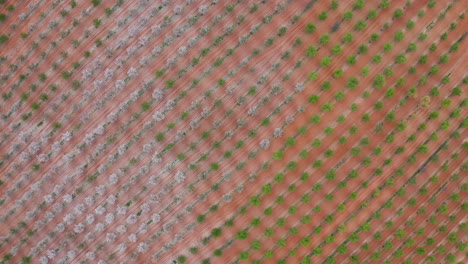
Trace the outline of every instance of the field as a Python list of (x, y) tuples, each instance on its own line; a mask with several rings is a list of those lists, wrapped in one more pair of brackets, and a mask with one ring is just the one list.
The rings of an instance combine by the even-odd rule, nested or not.
[(0, 263), (223, 263), (387, 263), (467, 263), (468, 183), (468, 103), (467, 2), (463, 0), (380, 0), (376, 1), (300, 0), (107, 0), (16, 0), (0, 0), (0, 209)]

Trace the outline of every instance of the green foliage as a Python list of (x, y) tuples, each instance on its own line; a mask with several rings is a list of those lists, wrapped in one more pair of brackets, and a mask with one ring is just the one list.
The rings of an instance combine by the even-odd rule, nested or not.
[(316, 28), (315, 24), (309, 22), (309, 23), (306, 24), (305, 29), (306, 33), (309, 33), (310, 34), (315, 32)]
[(0, 44), (4, 44), (9, 38), (7, 35), (3, 34), (1, 35), (0, 36)]
[(347, 63), (351, 65), (357, 64), (356, 63), (356, 57), (355, 55), (351, 55), (347, 57)]
[(354, 38), (352, 34), (353, 33), (346, 33), (343, 37), (343, 41), (345, 44), (350, 43), (354, 40)]
[(237, 239), (239, 240), (243, 240), (247, 239), (248, 235), (248, 230), (246, 229), (239, 231), (236, 236)]
[(326, 20), (328, 17), (327, 13), (328, 12), (324, 11), (322, 12), (318, 15), (318, 19), (322, 21)]
[(397, 31), (394, 36), (394, 38), (393, 38), (395, 42), (401, 42), (405, 37), (404, 33), (401, 29), (400, 31)]
[(340, 44), (336, 44), (334, 47), (333, 45), (332, 52), (334, 55), (338, 55), (341, 54), (343, 49), (341, 45)]
[(325, 45), (329, 43), (330, 39), (330, 35), (328, 34), (325, 34), (321, 35), (319, 39), (319, 43), (322, 45)]
[(376, 9), (372, 9), (368, 12), (367, 17), (368, 18), (366, 19), (371, 20), (377, 17), (378, 15), (378, 10)]
[(385, 84), (386, 84), (385, 77), (384, 75), (380, 74), (378, 74), (374, 79), (372, 83), (372, 86), (377, 89), (382, 89)]
[(353, 17), (353, 12), (350, 10), (346, 11), (343, 13), (343, 19), (347, 21), (351, 20)]
[(96, 7), (101, 3), (101, 0), (91, 0), (91, 2), (95, 8)]
[(367, 22), (366, 24), (364, 20), (357, 20), (359, 21), (355, 24), (354, 29), (354, 30), (359, 31), (364, 30), (367, 26)]

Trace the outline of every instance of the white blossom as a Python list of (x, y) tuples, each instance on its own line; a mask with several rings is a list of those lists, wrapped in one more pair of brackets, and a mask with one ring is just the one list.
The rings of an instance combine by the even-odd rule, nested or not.
[(60, 143), (60, 142), (57, 141), (52, 144), (52, 150), (55, 152), (61, 151), (60, 150), (62, 147)]
[(84, 139), (84, 143), (88, 145), (92, 143), (95, 139), (95, 136), (92, 134), (86, 134)]
[(119, 155), (123, 155), (126, 150), (126, 148), (125, 144), (121, 144), (123, 145), (119, 146), (118, 151)]
[(41, 256), (39, 260), (40, 262), (40, 264), (47, 264), (49, 260), (47, 256)]
[(110, 175), (109, 178), (109, 183), (112, 184), (116, 184), (118, 182), (118, 178), (117, 174), (114, 173)]
[(93, 223), (94, 223), (95, 219), (95, 216), (93, 214), (89, 214), (88, 216), (87, 214), (86, 220), (86, 224), (89, 225)]
[(112, 194), (110, 195), (109, 196), (106, 201), (108, 201), (106, 202), (112, 205), (114, 204), (116, 200), (116, 196)]
[(170, 57), (172, 58), (168, 58), (166, 63), (166, 67), (170, 67), (175, 63), (176, 59), (175, 57)]
[(162, 52), (162, 48), (159, 46), (155, 47), (152, 51), (152, 55), (157, 56)]
[(154, 175), (152, 176), (151, 176), (149, 180), (149, 184), (154, 185), (156, 185), (160, 180), (160, 178), (158, 176)]
[(136, 68), (132, 67), (127, 71), (127, 74), (131, 77), (135, 76), (138, 72)]
[(125, 61), (125, 59), (121, 57), (119, 57), (115, 60), (114, 64), (115, 62), (116, 66), (121, 67), (122, 67)]
[(31, 157), (31, 155), (27, 152), (22, 152), (20, 156), (21, 156), (21, 160), (24, 161), (28, 161)]
[(74, 210), (75, 214), (78, 215), (82, 214), (85, 210), (86, 208), (84, 204), (80, 203), (80, 204), (75, 205)]
[(119, 252), (123, 252), (127, 249), (127, 245), (124, 243), (122, 243), (118, 245), (117, 249)]
[(87, 253), (86, 254), (86, 258), (90, 260), (94, 260), (96, 256), (94, 252), (89, 252)]
[(157, 101), (158, 101), (162, 99), (164, 95), (163, 91), (162, 91), (159, 89), (155, 89), (152, 94), (152, 98)]
[(84, 69), (82, 72), (83, 77), (81, 78), (84, 80), (88, 80), (92, 75), (92, 71), (89, 69)]
[(111, 224), (114, 220), (114, 214), (112, 213), (108, 213), (107, 215), (106, 213), (106, 217), (105, 220), (107, 224)]
[(74, 215), (70, 214), (66, 214), (63, 219), (64, 219), (64, 220), (67, 224), (71, 224), (75, 218)]
[(276, 95), (280, 93), (281, 91), (281, 86), (279, 84), (276, 84), (272, 85), (272, 94)]
[(143, 151), (146, 153), (150, 151), (151, 151), (152, 147), (152, 145), (150, 144), (145, 144), (143, 147)]
[(85, 198), (85, 202), (88, 206), (92, 205), (94, 201), (93, 197), (89, 196)]
[(285, 119), (286, 124), (289, 124), (292, 123), (295, 119), (296, 118), (292, 115), (290, 116)]
[(18, 246), (15, 246), (11, 247), (10, 253), (14, 256), (18, 253), (19, 249), (19, 247)]
[(52, 203), (54, 199), (53, 199), (52, 195), (48, 194), (50, 195), (46, 195), (45, 194), (44, 199), (47, 204)]
[(157, 164), (158, 162), (159, 164), (162, 160), (162, 159), (158, 153), (154, 153), (152, 157), (152, 161)]
[(139, 38), (139, 42), (138, 42), (140, 46), (144, 46), (148, 44), (149, 38), (146, 36), (142, 36)]
[(102, 124), (100, 125), (99, 126), (95, 128), (94, 133), (98, 135), (103, 135), (104, 131), (104, 127)]
[(134, 37), (138, 34), (139, 28), (135, 26), (131, 27), (129, 29), (129, 36), (133, 38)]
[(56, 254), (56, 251), (54, 250), (47, 250), (47, 251), (46, 253), (48, 258), (51, 259), (55, 258)]
[(123, 80), (117, 80), (116, 83), (116, 87), (118, 90), (122, 89), (125, 85), (125, 81)]
[(144, 234), (148, 231), (148, 225), (147, 227), (146, 223), (142, 223), (139, 228), (139, 233)]
[(148, 173), (149, 171), (149, 167), (147, 166), (142, 166), (140, 169), (140, 173), (143, 175)]
[(137, 236), (136, 238), (136, 234), (132, 233), (134, 234), (129, 235), (129, 237), (128, 237), (130, 242), (134, 242), (132, 243), (136, 242)]
[(126, 231), (127, 230), (125, 225), (119, 225), (116, 229), (117, 232), (120, 233), (125, 233)]
[(157, 111), (157, 112), (154, 113), (152, 117), (154, 120), (158, 122), (164, 120), (165, 116), (166, 115), (162, 112)]
[(29, 152), (33, 155), (34, 155), (38, 152), (40, 148), (40, 144), (36, 142), (32, 142), (28, 148)]
[(59, 184), (54, 187), (54, 191), (57, 195), (58, 194), (63, 190), (64, 190), (65, 186), (61, 184)]
[(106, 212), (106, 208), (105, 207), (101, 205), (102, 206), (97, 206), (99, 207), (95, 208), (95, 213), (99, 215), (101, 215), (105, 213)]
[(40, 190), (39, 189), (40, 187), (40, 183), (38, 182), (34, 182), (36, 183), (31, 184), (30, 188), (34, 191)]
[(181, 55), (185, 55), (187, 52), (187, 48), (185, 46), (181, 46), (178, 50), (178, 53)]
[(64, 161), (68, 163), (72, 161), (74, 157), (74, 155), (70, 153), (68, 154), (63, 155), (63, 157)]
[(145, 213), (149, 212), (150, 210), (150, 205), (147, 203), (145, 203), (141, 205), (141, 210)]
[(98, 223), (97, 225), (96, 223), (95, 229), (96, 231), (101, 232), (103, 231), (105, 227), (104, 224), (100, 223)]
[(208, 8), (206, 5), (201, 5), (198, 10), (199, 13), (201, 14), (205, 14), (207, 12)]
[(104, 73), (104, 75), (107, 80), (113, 77), (115, 73), (115, 70), (114, 70), (107, 68)]
[(110, 243), (111, 242), (115, 241), (116, 237), (117, 237), (115, 233), (107, 233), (106, 236), (106, 242)]
[(127, 224), (135, 224), (137, 220), (137, 216), (135, 214), (131, 214), (133, 215), (128, 216), (126, 220)]
[(189, 39), (187, 45), (187, 46), (191, 48), (196, 45), (197, 41), (198, 40), (194, 37), (193, 37)]
[(282, 135), (283, 131), (281, 128), (276, 128), (273, 133), (273, 136), (276, 137), (280, 137)]
[(265, 139), (260, 142), (260, 146), (263, 150), (264, 149), (268, 148), (270, 144), (270, 140), (269, 139)]
[(304, 90), (304, 83), (297, 83), (295, 87), (295, 91), (297, 92), (300, 92)]
[(32, 191), (28, 191), (23, 195), (23, 199), (25, 200), (29, 200), (28, 199), (32, 198), (33, 194), (33, 193)]
[(231, 202), (232, 200), (232, 196), (230, 194), (227, 194), (223, 195), (223, 200), (226, 202)]
[(197, 128), (198, 128), (199, 124), (200, 123), (196, 120), (192, 120), (190, 123), (191, 130), (192, 128), (193, 130)]
[(69, 203), (71, 202), (73, 198), (72, 195), (66, 194), (65, 196), (64, 194), (63, 200), (64, 202)]
[(97, 89), (101, 89), (103, 87), (104, 83), (104, 81), (102, 80), (95, 80), (93, 84), (94, 84), (94, 88)]
[(176, 15), (180, 15), (183, 10), (183, 7), (179, 5), (178, 5), (174, 7), (174, 10), (173, 10)]
[(161, 221), (161, 217), (160, 214), (154, 213), (156, 214), (153, 214), (151, 219), (153, 222), (154, 223), (159, 223)]
[(96, 187), (96, 193), (100, 196), (104, 194), (106, 189), (107, 188), (103, 185), (100, 185)]
[(142, 242), (140, 244), (139, 242), (138, 249), (137, 248), (138, 252), (146, 252), (148, 249), (148, 245), (146, 243)]
[(75, 251), (71, 250), (67, 252), (67, 257), (71, 259), (75, 257), (76, 255)]
[(249, 108), (248, 113), (249, 116), (255, 116), (257, 113), (257, 109), (254, 105), (254, 107)]
[(145, 56), (141, 58), (140, 61), (139, 60), (141, 66), (145, 66), (149, 63), (151, 58), (149, 56)]
[(80, 223), (76, 225), (75, 224), (74, 231), (76, 233), (81, 233), (83, 232), (85, 227), (84, 224)]
[(201, 115), (204, 119), (205, 118), (207, 117), (209, 113), (209, 109), (208, 107), (204, 107), (202, 110)]
[(91, 231), (93, 232), (88, 232), (85, 236), (85, 240), (95, 240), (96, 237), (95, 232)]
[(175, 174), (175, 179), (177, 183), (180, 183), (184, 181), (185, 179), (185, 174), (183, 172), (179, 171)]
[(99, 164), (98, 170), (97, 170), (99, 174), (103, 174), (107, 168), (107, 165), (105, 164), (101, 164), (100, 166)]
[(119, 215), (123, 215), (126, 214), (127, 208), (126, 206), (118, 206), (117, 210), (117, 214)]
[(153, 34), (156, 34), (160, 33), (161, 29), (161, 26), (159, 25), (153, 25), (151, 28), (151, 30)]
[(132, 101), (136, 101), (137, 100), (139, 96), (138, 91), (135, 91), (131, 93), (130, 97)]
[(44, 130), (41, 134), (41, 141), (43, 144), (49, 141), (51, 137), (50, 134), (45, 131)]

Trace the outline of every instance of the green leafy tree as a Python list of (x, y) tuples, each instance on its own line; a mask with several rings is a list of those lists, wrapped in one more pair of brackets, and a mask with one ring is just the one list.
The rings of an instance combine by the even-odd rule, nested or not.
[(323, 57), (320, 63), (321, 66), (323, 67), (327, 67), (331, 65), (332, 61), (331, 57), (327, 56), (328, 57)]
[(400, 31), (397, 31), (394, 36), (394, 41), (397, 42), (401, 42), (405, 37), (404, 33), (401, 29)]
[(330, 39), (330, 35), (328, 34), (325, 34), (321, 35), (319, 39), (319, 43), (322, 45), (325, 45), (329, 43)]
[(346, 11), (343, 13), (343, 19), (347, 21), (351, 20), (353, 17), (353, 12), (350, 10)]
[(309, 23), (306, 24), (305, 29), (306, 33), (307, 33), (311, 34), (315, 32), (316, 28), (315, 24), (309, 22)]
[(380, 89), (384, 87), (382, 86), (384, 86), (386, 82), (385, 81), (385, 76), (381, 74), (378, 74), (374, 79), (372, 83), (372, 86), (377, 89)]
[(309, 57), (313, 57), (317, 55), (318, 50), (316, 46), (312, 45), (311, 45), (307, 47), (306, 51), (306, 55)]
[(328, 17), (327, 13), (328, 12), (324, 11), (322, 12), (318, 15), (318, 19), (322, 21), (326, 20)]

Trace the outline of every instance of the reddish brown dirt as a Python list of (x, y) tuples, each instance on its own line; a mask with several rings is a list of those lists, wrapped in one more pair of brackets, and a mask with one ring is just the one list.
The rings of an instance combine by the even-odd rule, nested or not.
[[(410, 118), (406, 130), (395, 134), (394, 144), (382, 143), (397, 122), (384, 122), (383, 133), (374, 133), (375, 125), (405, 97), (409, 88), (466, 32), (466, 20), (461, 20), (456, 29), (449, 32), (447, 40), (438, 43), (438, 49), (428, 54), (428, 64), (417, 65), (418, 74), (407, 75), (408, 69), (428, 50), (430, 44), (439, 41), (440, 36), (461, 12), (459, 1), (429, 33), (426, 40), (418, 41), (417, 36), (439, 15), (445, 4), (426, 10), (426, 16), (418, 19), (415, 28), (405, 32), (406, 38), (385, 55), (381, 64), (371, 65), (369, 76), (363, 77), (360, 72), (373, 55), (380, 52), (385, 42), (392, 41), (395, 31), (405, 28), (408, 19), (415, 18), (419, 10), (427, 5), (426, 1), (418, 1), (405, 10), (403, 17), (390, 21), (393, 12), (405, 2), (392, 3), (391, 8), (379, 11), (379, 15), (366, 29), (354, 33), (355, 40), (344, 47), (342, 55), (333, 56), (333, 63), (326, 69), (320, 68), (320, 58), (330, 55), (330, 50), (347, 32), (353, 32), (355, 22), (364, 19), (371, 8), (377, 8), (378, 2), (368, 2), (362, 10), (355, 10), (351, 22), (345, 22), (331, 36), (330, 44), (321, 46), (316, 58), (308, 58), (289, 80), (281, 81), (303, 55), (307, 46), (318, 42), (320, 35), (329, 32), (330, 28), (353, 3), (341, 3), (337, 11), (329, 10), (328, 20), (318, 22), (315, 34), (305, 35), (304, 28), (307, 22), (316, 21), (318, 14), (329, 7), (331, 1), (319, 1), (282, 36), (207, 98), (203, 94), (303, 8), (306, 1), (294, 1), (195, 87), (168, 114), (165, 119), (147, 132), (91, 184), (85, 183), (120, 145), (128, 143), (152, 119), (152, 114), (164, 108), (167, 100), (174, 99), (231, 47), (273, 8), (276, 2), (260, 6), (258, 12), (249, 15), (249, 9), (254, 0), (242, 2), (154, 84), (154, 88), (163, 88), (167, 79), (178, 79), (178, 72), (198, 57), (202, 49), (210, 45), (239, 15), (246, 15), (246, 20), (165, 93), (163, 101), (154, 104), (117, 138), (56, 199), (62, 201), (63, 193), (77, 193), (73, 201), (38, 233), (29, 238), (9, 263), (16, 263), (49, 234), (68, 212), (95, 192), (94, 186), (107, 183), (110, 174), (128, 165), (131, 158), (138, 156), (146, 144), (191, 106), (191, 101), (203, 98), (200, 108), (190, 113), (188, 120), (179, 121), (151, 151), (159, 152), (176, 138), (176, 131), (187, 131), (187, 136), (166, 153), (162, 164), (174, 161), (181, 152), (187, 152), (186, 159), (179, 161), (158, 185), (142, 190), (150, 176), (163, 170), (163, 165), (154, 165), (150, 172), (124, 192), (122, 185), (149, 163), (152, 156), (145, 155), (125, 172), (125, 175), (35, 257), (44, 256), (46, 250), (65, 242), (54, 262), (71, 250), (78, 253), (71, 261), (78, 262), (86, 258), (85, 253), (96, 250), (97, 259), (106, 259), (116, 250), (116, 245), (128, 242), (128, 235), (137, 231), (139, 226), (170, 204), (171, 212), (162, 214), (162, 223), (149, 225), (150, 229), (111, 261), (150, 262), (153, 254), (196, 221), (197, 216), (208, 212), (213, 204), (221, 204), (217, 212), (209, 213), (204, 223), (195, 225), (196, 228), (163, 254), (158, 262), (169, 263), (180, 254), (190, 256), (187, 263), (198, 263), (210, 257), (211, 263), (230, 263), (239, 257), (241, 251), (249, 250), (253, 239), (259, 239), (264, 247), (259, 251), (250, 251), (250, 261), (263, 258), (266, 251), (275, 247), (275, 260), (286, 258), (288, 263), (298, 263), (350, 216), (429, 137), (467, 95), (452, 98), (452, 106), (439, 110), (439, 119), (428, 121), (425, 131), (417, 129), (431, 112), (437, 110), (443, 98), (451, 93), (451, 88), (461, 82), (465, 74), (461, 69), (468, 58), (462, 49), (450, 55), (450, 62), (439, 65), (439, 72), (418, 88), (418, 98), (407, 100), (406, 105), (397, 107), (396, 121)], [(94, 34), (72, 50), (61, 66), (24, 103), (2, 126), (0, 134), (8, 132), (10, 124), (21, 121), (21, 115), (29, 112), (31, 103), (56, 82), (60, 87), (27, 121), (23, 121), (20, 131), (34, 131), (32, 141), (39, 141), (41, 131), (47, 131), (82, 98), (82, 88), (94, 87), (93, 82), (102, 78), (104, 69), (115, 66), (116, 59), (126, 54), (126, 48), (136, 44), (139, 36), (146, 35), (152, 30), (148, 27), (111, 58), (104, 58), (106, 48), (113, 47), (134, 23), (132, 21), (85, 60), (68, 81), (62, 80), (60, 72), (72, 69), (72, 63), (83, 57), (83, 52), (94, 46), (97, 38), (103, 39), (118, 17), (126, 16), (138, 1), (125, 1), (123, 6), (97, 29), (93, 29)], [(192, 37), (226, 9), (226, 2), (215, 5), (189, 30), (172, 44), (156, 59), (139, 72), (120, 93), (93, 115), (69, 142), (37, 172), (32, 172), (31, 184), (60, 163), (63, 155), (72, 151), (89, 134), (149, 79), (153, 78), (155, 70), (162, 69)], [(414, 186), (409, 185), (407, 197), (395, 198), (395, 205), (391, 210), (383, 210), (381, 219), (372, 220), (372, 232), (360, 233), (361, 242), (348, 244), (348, 252), (359, 255), (360, 261), (370, 260), (370, 255), (416, 212), (407, 206), (402, 217), (396, 217), (394, 228), (382, 229), (386, 220), (424, 183), (430, 172), (440, 167), (467, 136), (462, 129), (462, 138), (449, 141), (449, 151), (441, 151), (439, 163), (430, 163)], [(86, 162), (87, 156), (96, 153), (96, 146), (106, 143), (110, 136), (124, 128), (144, 102), (151, 101), (152, 88), (139, 98), (120, 117), (106, 128), (104, 134), (55, 174), (51, 180), (4, 223), (0, 236), (6, 236), (57, 184), (63, 183), (63, 177)], [(467, 112), (450, 121), (450, 129), (438, 132), (439, 140), (427, 142), (429, 153), (419, 155), (416, 163), (405, 166), (405, 173), (393, 186), (387, 187), (347, 224), (347, 230), (336, 235), (336, 241), (322, 246), (324, 253), (313, 257), (313, 262), (322, 262), (390, 197), (456, 128)], [(161, 35), (139, 51), (82, 107), (73, 112), (67, 122), (51, 138), (50, 143), (61, 139), (62, 132), (71, 131), (80, 122), (80, 115), (89, 112), (115, 86), (115, 81), (126, 77), (128, 69), (139, 65), (139, 61), (198, 8), (185, 8), (183, 15), (171, 22)], [(246, 127), (238, 128), (232, 138), (225, 140), (194, 170), (187, 172), (184, 184), (178, 184), (134, 224), (127, 225), (127, 233), (119, 234), (113, 243), (104, 242), (106, 232), (115, 232), (117, 226), (125, 223), (127, 215), (138, 213), (140, 206), (149, 200), (149, 194), (161, 192), (165, 184), (172, 182), (175, 172), (183, 170), (220, 141), (228, 130), (236, 127), (236, 119), (245, 118)], [(77, 249), (94, 225), (71, 237), (75, 224), (82, 222), (96, 206), (104, 203), (109, 194), (121, 192), (114, 205), (108, 205), (106, 213), (116, 211), (117, 206), (133, 200), (126, 214), (107, 226), (95, 241), (85, 244), (83, 249)], [(115, 4), (113, 1), (102, 3), (58, 46), (6, 102), (2, 102), (0, 112), (7, 113), (30, 84), (38, 80), (37, 74), (48, 70), (95, 19), (104, 14), (104, 8)], [(241, 207), (292, 160), (298, 159), (298, 153), (308, 147), (314, 138), (322, 138), (322, 146), (311, 150), (308, 158), (299, 159), (296, 171), (286, 171), (284, 183), (274, 184), (271, 194), (263, 195), (260, 207), (248, 207), (247, 213), (236, 217), (232, 227), (223, 226)], [(149, 246), (150, 251), (135, 254), (139, 243), (148, 239), (179, 214), (186, 214), (183, 208), (197, 200), (200, 194), (208, 191), (224, 172), (234, 170), (230, 182), (220, 184), (206, 199), (197, 203), (191, 213), (183, 216), (172, 229)], [(101, 58), (104, 66), (67, 99), (39, 129), (34, 128), (54, 102), (60, 102), (60, 95), (70, 89), (72, 80), (81, 79), (81, 70), (91, 67), (96, 58)], [(18, 55), (29, 48), (40, 32), (59, 16), (60, 6), (38, 26), (37, 32), (22, 41), (17, 33), (1, 48), (12, 54), (5, 65), (19, 61)], [(272, 134), (273, 129), (282, 125), (285, 119), (296, 112), (298, 106), (307, 104), (309, 94), (320, 95), (320, 103), (308, 105), (291, 124), (285, 127), (283, 135), (271, 141), (270, 147), (252, 159), (246, 159), (251, 150), (257, 149), (261, 140)], [(411, 41), (417, 42), (418, 51), (406, 54), (408, 62), (394, 67), (394, 76), (386, 78), (387, 85), (381, 90), (371, 88), (371, 97), (361, 98), (376, 76), (392, 63), (397, 54), (404, 52)], [(270, 118), (270, 125), (259, 127), (256, 137), (247, 138), (248, 134), (294, 90), (295, 85), (319, 68), (319, 78), (308, 85), (303, 93)], [(392, 158), (391, 166), (384, 167), (384, 174), (372, 177), (368, 187), (358, 191), (358, 199), (346, 203), (346, 211), (335, 213), (336, 208), (393, 153), (397, 147), (415, 132), (416, 140), (405, 144), (405, 152)], [(310, 126), (305, 136), (299, 136), (294, 146), (286, 148), (283, 160), (273, 162), (267, 170), (258, 169), (317, 112), (323, 118), (319, 124)], [(235, 103), (290, 48), (296, 37), (304, 35), (302, 45), (294, 48), (289, 58), (281, 60), (281, 67), (271, 73), (267, 84), (259, 85), (255, 96), (247, 96), (247, 102), (241, 107)], [(288, 208), (299, 201), (303, 193), (311, 192), (311, 185), (319, 181), (323, 183), (323, 190), (312, 193), (312, 205), (322, 203), (322, 212), (312, 213), (312, 222), (306, 225), (300, 225), (300, 216), (310, 213), (313, 206), (299, 204), (295, 215), (288, 215)], [(59, 29), (40, 42), (39, 46), (2, 87), (8, 92), (22, 73), (29, 70), (25, 66), (40, 60), (40, 52), (48, 50), (48, 43), (59, 38)], [(346, 65), (346, 59), (388, 20), (390, 25), (377, 42), (370, 44), (367, 54), (358, 55), (358, 65)], [(360, 76), (359, 89), (346, 91), (345, 100), (334, 104), (334, 110), (324, 114), (319, 107), (326, 102), (334, 102), (335, 92), (342, 90), (349, 76)], [(0, 250), (0, 258), (27, 236), (26, 231), (34, 227), (35, 222), (44, 219), (53, 204), (47, 206)], [(406, 229), (412, 237), (416, 229), (425, 225), (427, 233), (417, 238), (416, 245), (423, 242), (430, 234), (453, 251), (454, 245), (446, 242), (447, 234), (435, 233), (424, 221), (429, 216), (414, 216), (419, 225)], [(429, 93), (445, 74), (451, 74), (451, 82), (441, 88), (439, 97), (433, 98), (428, 109), (415, 110), (420, 98)], [(437, 198), (437, 204), (428, 204), (427, 199), (418, 199), (418, 207), (425, 203), (430, 216), (461, 185), (451, 181)], [(335, 214), (333, 224), (324, 224), (321, 233), (312, 235), (312, 243), (307, 247), (299, 247), (295, 256), (286, 256), (308, 234), (323, 221), (325, 215)], [(210, 171), (206, 180), (196, 184), (194, 191), (183, 196), (179, 205), (172, 204), (175, 194), (180, 193), (214, 163), (219, 163), (219, 171)], [(0, 186), (0, 199), (36, 161), (35, 157), (13, 172), (15, 175)], [(270, 101), (253, 117), (246, 116), (248, 109), (269, 94), (272, 84), (281, 83), (282, 92), (277, 95), (270, 95)], [(466, 160), (460, 159), (451, 162), (449, 170), (441, 173), (441, 182), (428, 185), (430, 197)], [(203, 132), (212, 128), (215, 121), (222, 119), (229, 108), (235, 111), (192, 151), (188, 144), (199, 139)], [(26, 185), (12, 195), (0, 208), (0, 215), (5, 215), (29, 189)], [(349, 181), (345, 190), (333, 191), (351, 169), (357, 169), (361, 177)], [(190, 120), (198, 119), (204, 106), (214, 111), (196, 129), (190, 129)], [(406, 84), (396, 90), (395, 96), (384, 100), (385, 90), (405, 75)], [(69, 26), (85, 7), (92, 5), (82, 1), (61, 24)], [(169, 16), (177, 4), (185, 5), (185, 0), (172, 3), (149, 23), (160, 23), (166, 15)], [(349, 149), (359, 144), (359, 140), (368, 135), (371, 145), (361, 147), (361, 153), (355, 157), (349, 156)], [(230, 203), (219, 202), (237, 185), (246, 182), (242, 194), (237, 194)], [(374, 147), (382, 144), (382, 155), (373, 156), (371, 166), (361, 166), (362, 159), (371, 153)], [(10, 171), (27, 143), (0, 168), (0, 175)], [(18, 30), (26, 29), (31, 21), (37, 21), (41, 12), (49, 7), (49, 3), (42, 4), (29, 20), (20, 24)], [(337, 169), (337, 178), (331, 181), (320, 178), (341, 160), (348, 159)], [(210, 235), (212, 228), (222, 227), (222, 236), (201, 246), (201, 239)], [(364, 242), (371, 242), (374, 232), (381, 231), (384, 239), (377, 243), (372, 243), (368, 252), (359, 249)], [(236, 143), (245, 139), (245, 144), (230, 159), (221, 159), (225, 152), (234, 148)], [(12, 143), (18, 140), (18, 133), (0, 146), (0, 154), (9, 153)], [(415, 247), (405, 247), (405, 256), (422, 262), (427, 255), (416, 256)], [(249, 238), (243, 241), (233, 240), (239, 230), (249, 227)], [(213, 252), (233, 239), (231, 247), (224, 249), (222, 257), (213, 257)], [(309, 180), (299, 184), (298, 178), (303, 170), (311, 171)], [(288, 236), (287, 248), (276, 248), (276, 240)], [(226, 88), (243, 81), (232, 95), (225, 96)], [(337, 79), (332, 78), (333, 70), (343, 67), (345, 75)], [(321, 134), (327, 126), (336, 127), (333, 135), (325, 137)], [(275, 226), (273, 238), (264, 237), (265, 227)], [(402, 244), (395, 242), (392, 251), (384, 251), (380, 260), (390, 258), (393, 250)], [(333, 87), (329, 91), (320, 91), (320, 85), (328, 79)], [(321, 169), (307, 169), (317, 159), (324, 160)], [(288, 227), (300, 225), (299, 235), (288, 235)], [(458, 213), (460, 203), (449, 202), (449, 212)], [(260, 227), (250, 227), (251, 219), (260, 217), (262, 220)], [(286, 217), (286, 227), (275, 227), (276, 219)], [(349, 255), (337, 254), (337, 263), (349, 261)], [(333, 158), (325, 158), (322, 153), (329, 148), (335, 151)], [(348, 135), (350, 126), (357, 125), (360, 131), (356, 135)], [(252, 172), (259, 171), (255, 182), (247, 182), (247, 178)], [(374, 110), (375, 101), (383, 100), (385, 109)], [(344, 134), (349, 139), (345, 145), (339, 145), (337, 139)], [(235, 170), (237, 162), (247, 160), (244, 170)], [(222, 108), (212, 108), (215, 100), (223, 98)], [(358, 111), (348, 113), (353, 101), (359, 105)], [(324, 201), (324, 195), (334, 192), (334, 201)], [(263, 216), (264, 209), (273, 206), (273, 215)], [(283, 195), (285, 202), (280, 205), (274, 204), (278, 195)], [(335, 123), (339, 115), (347, 115), (344, 124)], [(364, 113), (370, 113), (370, 122), (359, 121)], [(192, 256), (188, 249), (197, 245), (199, 254)], [(447, 223), (448, 230), (455, 230), (459, 222)], [(12, 15), (28, 8), (22, 2)], [(42, 147), (39, 153), (50, 151), (51, 144)], [(296, 183), (296, 191), (288, 192), (288, 185)], [(104, 216), (97, 216), (95, 223), (104, 222)], [(87, 187), (81, 193), (77, 189), (82, 183)], [(440, 262), (446, 255), (435, 254)], [(264, 259), (263, 262), (270, 263), (272, 259)], [(144, 14), (137, 14), (135, 21)]]

